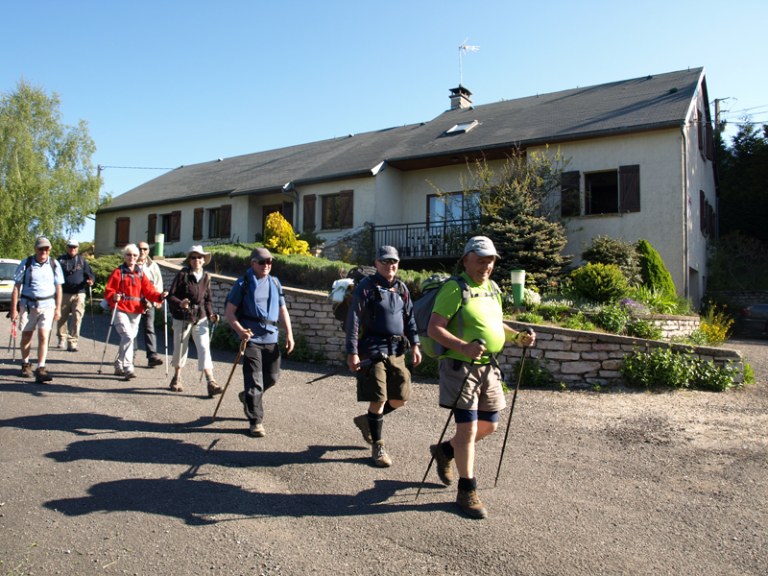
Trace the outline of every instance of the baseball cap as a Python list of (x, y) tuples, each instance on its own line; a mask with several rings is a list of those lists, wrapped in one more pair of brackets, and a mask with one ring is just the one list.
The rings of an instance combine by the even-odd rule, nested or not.
[(399, 261), (399, 255), (397, 251), (394, 247), (390, 246), (382, 246), (378, 248), (375, 259), (380, 261), (386, 259), (393, 259)]
[(36, 241), (34, 246), (37, 250), (37, 248), (47, 247), (51, 248), (51, 244), (50, 242), (47, 238), (43, 237), (39, 237)]
[(488, 238), (483, 236), (477, 236), (470, 239), (467, 243), (464, 250), (463, 256), (467, 255), (470, 252), (474, 252), (479, 256), (483, 257), (492, 256), (499, 257), (499, 256), (492, 241)]
[(251, 260), (254, 261), (263, 260), (272, 258), (272, 256), (268, 249), (264, 248), (255, 248), (251, 253)]
[(73, 239), (69, 239), (67, 242), (66, 246), (71, 247), (79, 247), (79, 243), (77, 240)]

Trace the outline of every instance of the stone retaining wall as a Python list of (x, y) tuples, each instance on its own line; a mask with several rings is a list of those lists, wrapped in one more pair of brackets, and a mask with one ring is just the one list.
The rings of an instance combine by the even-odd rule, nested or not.
[[(620, 367), (625, 355), (633, 353), (637, 349), (669, 347), (669, 343), (547, 326), (535, 326), (538, 339), (537, 346), (530, 351), (532, 357), (546, 360), (548, 368), (557, 382), (563, 382), (573, 387), (621, 382)], [(323, 352), (329, 363), (339, 365), (346, 359), (345, 335), (334, 315), (325, 293), (295, 288), (284, 287), (284, 292), (295, 335), (303, 334), (312, 350)], [(211, 286), (214, 312), (224, 317), (227, 296), (236, 278), (211, 273)], [(736, 351), (718, 348), (696, 347), (693, 354), (704, 360), (713, 360), (720, 366), (730, 360), (734, 362), (733, 366), (742, 371), (741, 355)], [(506, 374), (511, 374), (513, 365), (522, 355), (523, 349), (508, 343), (498, 358), (501, 366)], [(168, 289), (181, 266), (166, 260), (157, 262), (163, 273), (164, 285)], [(687, 317), (662, 317), (658, 321), (682, 322), (681, 318), (694, 323), (698, 320)], [(518, 331), (527, 328), (526, 324), (509, 321), (509, 325)], [(671, 345), (674, 350), (688, 352), (689, 346)]]
[(741, 291), (737, 290), (732, 290), (728, 291), (723, 291), (717, 292), (725, 298), (736, 304), (768, 303), (768, 291), (762, 290), (745, 290)]
[(651, 322), (662, 330), (662, 335), (665, 340), (670, 340), (674, 337), (688, 337), (692, 332), (700, 327), (700, 318), (696, 316), (651, 315), (638, 314), (633, 317)]

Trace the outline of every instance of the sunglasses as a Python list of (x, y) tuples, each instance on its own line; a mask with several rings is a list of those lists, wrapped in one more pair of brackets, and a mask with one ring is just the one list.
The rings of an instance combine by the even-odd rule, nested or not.
[(39, 247), (35, 250), (42, 252), (48, 252), (52, 249), (49, 247)]
[(143, 248), (145, 247), (140, 247), (139, 250), (142, 251), (149, 251), (149, 247)]
[(391, 265), (398, 264), (399, 261), (394, 259), (384, 259), (379, 261), (382, 262), (380, 263), (387, 265)]
[(204, 260), (204, 256), (200, 255), (192, 255), (188, 257), (191, 260)]
[(269, 258), (271, 259), (257, 260), (253, 260), (253, 262), (254, 262), (261, 266), (270, 265), (272, 265), (273, 261), (273, 259)]

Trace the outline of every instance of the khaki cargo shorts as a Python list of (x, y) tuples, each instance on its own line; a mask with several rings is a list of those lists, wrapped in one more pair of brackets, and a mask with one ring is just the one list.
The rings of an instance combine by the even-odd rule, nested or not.
[(467, 378), (462, 395), (455, 408), (466, 410), (477, 410), (491, 412), (498, 412), (504, 409), (506, 405), (502, 384), (502, 375), (500, 370), (490, 364), (476, 364), (472, 365), (466, 362), (457, 361), (451, 358), (444, 358), (439, 361), (440, 390), (439, 397), (440, 406), (447, 408), (452, 408), (461, 389), (463, 382)]
[(382, 360), (366, 366), (357, 372), (357, 400), (361, 402), (385, 402), (389, 400), (397, 400), (408, 401), (411, 396), (411, 378), (410, 373), (405, 363), (405, 355), (389, 356)]
[(19, 319), (19, 324), (22, 328), (22, 332), (32, 332), (36, 329), (41, 330), (51, 330), (56, 308), (54, 305), (43, 309), (31, 307), (21, 307), (21, 311)]

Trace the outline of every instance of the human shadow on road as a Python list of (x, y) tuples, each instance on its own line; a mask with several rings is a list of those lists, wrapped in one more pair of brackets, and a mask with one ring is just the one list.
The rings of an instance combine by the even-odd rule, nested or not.
[(238, 517), (291, 517), (298, 518), (312, 516), (338, 517), (393, 513), (417, 510), (423, 511), (448, 510), (456, 505), (448, 502), (432, 503), (422, 501), (414, 503), (411, 494), (397, 502), (387, 502), (400, 491), (417, 488), (418, 483), (376, 479), (374, 487), (355, 494), (299, 494), (251, 492), (238, 486), (207, 480), (163, 479), (126, 479), (96, 484), (89, 489), (89, 496), (48, 501), (44, 506), (69, 516), (78, 516), (99, 512), (133, 511), (175, 517), (183, 520), (188, 525), (216, 524), (216, 515), (234, 515)]
[[(88, 413), (66, 413), (64, 414), (48, 414), (25, 416), (0, 420), (0, 428), (7, 427), (32, 430), (58, 430), (84, 436), (89, 436), (106, 432), (148, 432), (168, 434), (185, 434), (191, 431), (221, 435), (228, 434), (242, 434), (248, 430), (214, 428), (205, 426), (211, 423), (210, 415), (202, 416), (194, 421), (183, 423), (161, 423), (136, 420), (130, 420), (104, 414)], [(37, 385), (33, 387), (43, 392), (52, 387), (48, 385)], [(19, 388), (26, 390), (31, 385), (25, 384), (18, 384)], [(0, 386), (0, 393), (7, 388)]]
[(213, 450), (216, 440), (208, 450), (196, 444), (168, 438), (107, 438), (77, 441), (68, 445), (66, 450), (46, 454), (46, 456), (60, 462), (70, 462), (78, 460), (104, 460), (131, 463), (147, 463), (173, 465), (185, 465), (197, 467), (208, 464), (230, 467), (278, 467), (295, 464), (315, 464), (319, 463), (358, 462), (367, 464), (370, 458), (328, 457), (333, 453), (354, 450), (366, 450), (359, 446), (309, 446), (306, 450), (298, 452), (243, 450)]

